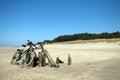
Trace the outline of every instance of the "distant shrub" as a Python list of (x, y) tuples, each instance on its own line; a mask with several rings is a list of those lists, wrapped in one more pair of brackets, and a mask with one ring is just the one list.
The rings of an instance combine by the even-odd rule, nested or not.
[(69, 35), (65, 35), (59, 36), (51, 41), (52, 42), (63, 42), (67, 41), (80, 40), (86, 40), (99, 39), (107, 39), (116, 38), (120, 38), (120, 32), (118, 31), (116, 32), (110, 33), (106, 32), (99, 34), (97, 34), (93, 33), (95, 34), (89, 33), (84, 33)]

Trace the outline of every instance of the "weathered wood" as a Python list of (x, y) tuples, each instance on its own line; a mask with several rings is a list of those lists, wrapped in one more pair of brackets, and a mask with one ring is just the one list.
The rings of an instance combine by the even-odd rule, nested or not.
[(68, 65), (72, 65), (71, 64), (72, 59), (69, 53), (68, 55)]
[(56, 60), (56, 68), (60, 67), (59, 66), (59, 57), (57, 57)]
[(44, 66), (46, 66), (46, 59), (45, 55), (44, 55), (40, 52), (39, 51), (38, 61), (38, 65), (39, 67)]
[(30, 54), (30, 59), (28, 63), (22, 66), (25, 67), (29, 66), (33, 67), (34, 63), (34, 61), (35, 53), (33, 52), (28, 53)]
[[(43, 44), (39, 45), (41, 46), (35, 47), (37, 46), (32, 43), (33, 42), (28, 41), (29, 44), (27, 46), (23, 45), (23, 49), (18, 50), (20, 49), (16, 50), (18, 51), (13, 55), (12, 61), (11, 59), (11, 64), (15, 64), (13, 63), (20, 65), (22, 67), (28, 67), (26, 66), (33, 67), (37, 65), (40, 66), (46, 66), (47, 65), (46, 61), (46, 57), (48, 59), (48, 63), (50, 66), (51, 67), (55, 67), (56, 65), (54, 61), (50, 55), (47, 51), (47, 50), (44, 49)], [(58, 59), (57, 64), (60, 64), (58, 62), (60, 61)]]
[(45, 55), (42, 55), (42, 66), (45, 66), (46, 64), (46, 59)]
[(16, 61), (18, 56), (19, 56), (19, 52), (17, 51), (16, 51), (13, 56), (11, 62), (11, 64), (16, 64), (18, 62)]
[(42, 54), (43, 53), (39, 52), (38, 57), (38, 66), (41, 67), (42, 65)]
[(52, 65), (49, 59), (48, 60), (48, 66), (51, 67), (52, 67)]
[(52, 67), (55, 67), (56, 65), (54, 61), (50, 55), (49, 54), (47, 50), (45, 50), (45, 54), (48, 59), (48, 60)]

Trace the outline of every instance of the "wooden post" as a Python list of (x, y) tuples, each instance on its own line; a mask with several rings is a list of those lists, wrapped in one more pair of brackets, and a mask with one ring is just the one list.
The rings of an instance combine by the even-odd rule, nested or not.
[(41, 67), (42, 65), (42, 53), (39, 52), (38, 57), (38, 66)]
[(57, 57), (56, 60), (56, 68), (60, 67), (59, 66), (59, 57)]
[(71, 61), (72, 61), (70, 54), (68, 54), (68, 65), (71, 65)]
[(46, 62), (45, 55), (42, 55), (42, 66), (45, 66), (46, 64)]

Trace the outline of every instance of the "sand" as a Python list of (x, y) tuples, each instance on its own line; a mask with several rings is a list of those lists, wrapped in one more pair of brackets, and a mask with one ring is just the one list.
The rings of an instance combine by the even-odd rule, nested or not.
[[(60, 64), (60, 67), (58, 68), (51, 68), (47, 66), (45, 67), (37, 67), (39, 66), (32, 68), (22, 68), (16, 65), (11, 65), (10, 62), (12, 56), (18, 47), (0, 47), (0, 80), (120, 80), (120, 45), (113, 43), (100, 42), (98, 43), (91, 43), (73, 44), (48, 44), (44, 46), (48, 51), (54, 60), (58, 57), (63, 61), (64, 61), (64, 64)], [(68, 66), (67, 64), (67, 60), (68, 54), (70, 54), (72, 58), (72, 65)]]

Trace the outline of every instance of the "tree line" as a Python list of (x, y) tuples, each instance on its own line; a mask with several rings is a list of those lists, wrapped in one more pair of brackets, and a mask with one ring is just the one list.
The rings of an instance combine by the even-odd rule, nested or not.
[(57, 42), (63, 42), (68, 41), (81, 40), (86, 40), (99, 39), (107, 39), (116, 38), (120, 38), (120, 32), (118, 31), (112, 33), (104, 32), (99, 34), (93, 33), (82, 33), (70, 35), (62, 35), (57, 37), (52, 40), (46, 40), (44, 41), (48, 43)]

